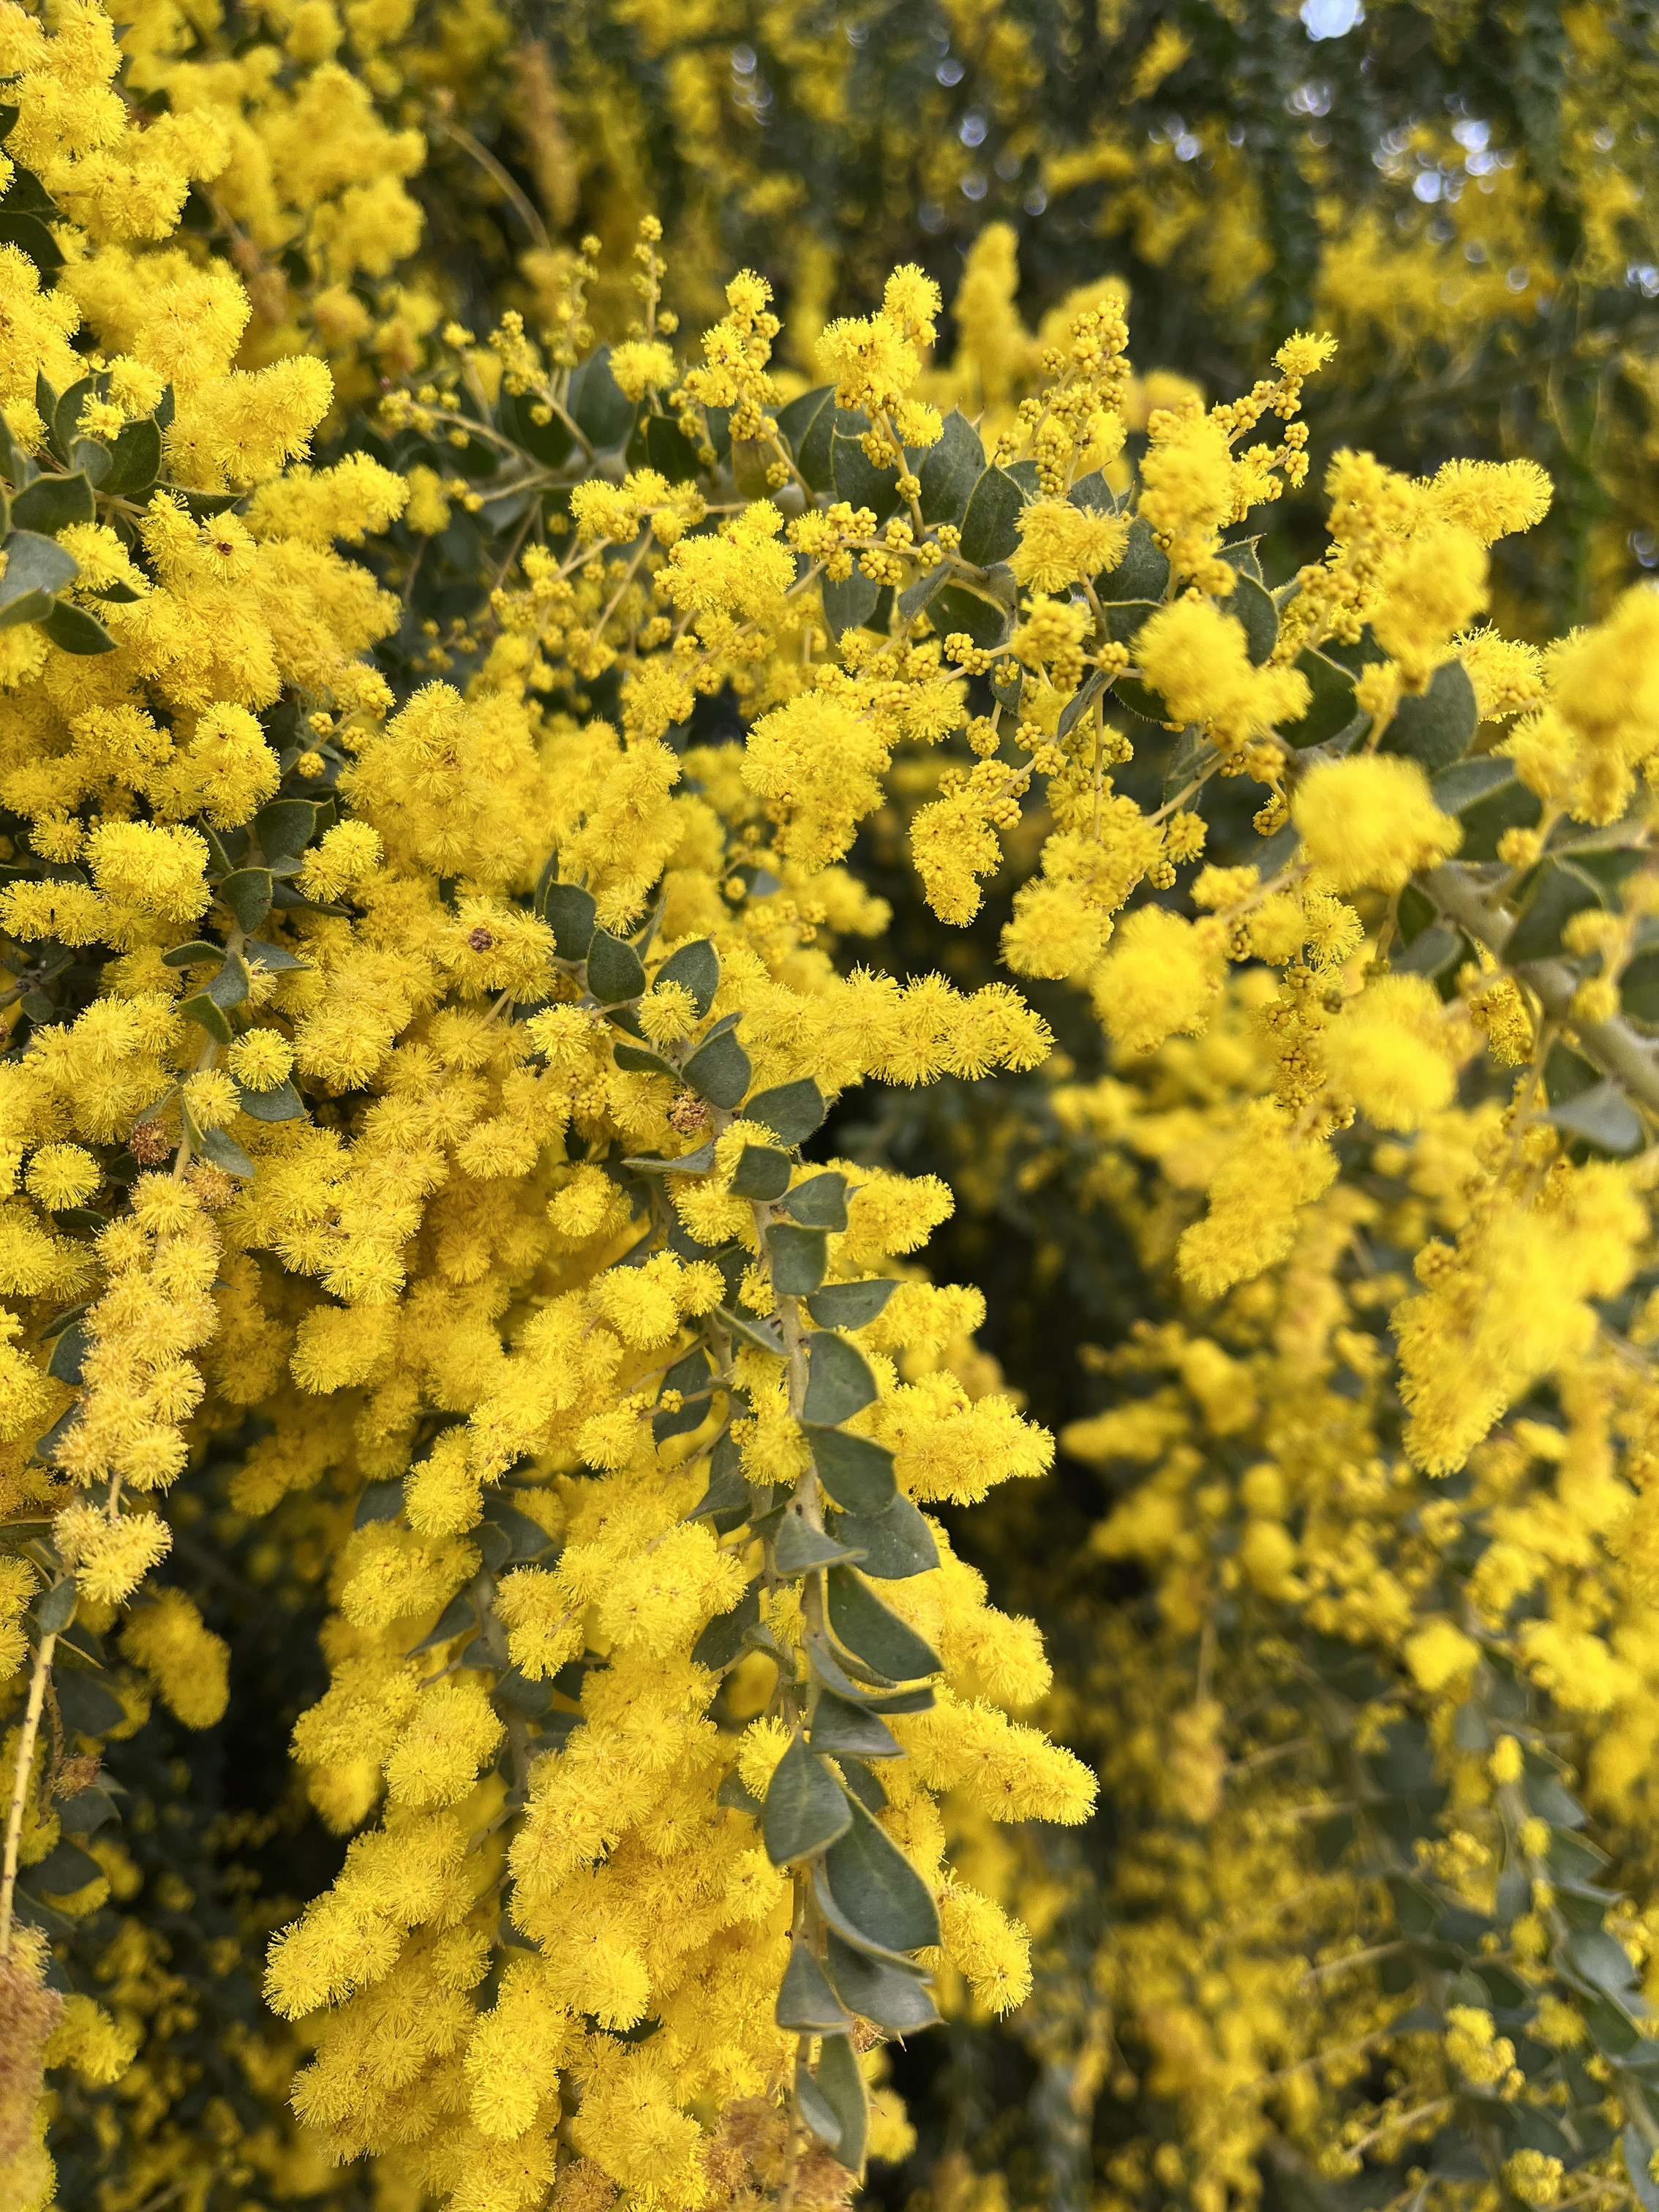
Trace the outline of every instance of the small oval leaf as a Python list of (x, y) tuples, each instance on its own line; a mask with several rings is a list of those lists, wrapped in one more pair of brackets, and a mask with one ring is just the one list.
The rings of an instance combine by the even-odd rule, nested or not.
[(773, 1774), (766, 1795), (762, 1832), (769, 1857), (775, 1865), (784, 1865), (823, 1850), (850, 1829), (854, 1816), (851, 1801), (825, 1762), (809, 1749), (804, 1736), (794, 1735)]

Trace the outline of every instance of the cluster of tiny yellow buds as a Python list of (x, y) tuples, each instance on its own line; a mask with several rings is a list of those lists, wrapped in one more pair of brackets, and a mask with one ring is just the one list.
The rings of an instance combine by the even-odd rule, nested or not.
[(966, 727), (967, 742), (974, 753), (981, 758), (988, 758), (994, 755), (999, 749), (1000, 735), (996, 719), (990, 717), (978, 716), (971, 719)]
[(970, 676), (986, 676), (999, 659), (999, 650), (978, 647), (966, 632), (954, 632), (947, 635), (945, 642), (945, 657)]
[(300, 755), (295, 763), (296, 773), (308, 780), (314, 780), (325, 775), (326, 763), (322, 754), (313, 750), (307, 750)]
[(1497, 849), (1498, 858), (1510, 867), (1519, 869), (1531, 867), (1541, 854), (1543, 841), (1539, 832), (1534, 829), (1512, 828), (1504, 831), (1498, 841)]
[(541, 380), (543, 370), (538, 350), (526, 332), (521, 314), (517, 310), (508, 310), (489, 336), (488, 344), (501, 363), (503, 384), (508, 392), (516, 394), (527, 391)]
[(946, 553), (954, 554), (959, 551), (961, 542), (961, 531), (958, 526), (948, 523), (941, 523), (934, 529), (934, 536), (938, 544)]
[(879, 585), (898, 587), (903, 583), (906, 574), (904, 562), (896, 556), (880, 547), (868, 549), (860, 557), (858, 565), (862, 574)]
[(1110, 641), (1100, 647), (1093, 656), (1095, 665), (1111, 680), (1125, 672), (1131, 665), (1132, 656), (1128, 647), (1119, 642)]
[(328, 711), (320, 709), (313, 712), (307, 719), (307, 726), (317, 737), (325, 738), (331, 734), (334, 727), (333, 717)]
[(1275, 793), (1253, 816), (1253, 825), (1258, 834), (1264, 836), (1273, 835), (1284, 827), (1290, 816), (1289, 800), (1284, 793)]

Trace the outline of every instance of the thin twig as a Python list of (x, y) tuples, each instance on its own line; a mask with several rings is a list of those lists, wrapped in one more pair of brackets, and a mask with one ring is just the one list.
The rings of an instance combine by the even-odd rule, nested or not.
[(9, 1954), (22, 1821), (47, 1681), (57, 1638), (55, 1632), (43, 1636), (36, 1653), (19, 1744), (4, 1844), (3, 1865), (0, 1871), (0, 1959)]

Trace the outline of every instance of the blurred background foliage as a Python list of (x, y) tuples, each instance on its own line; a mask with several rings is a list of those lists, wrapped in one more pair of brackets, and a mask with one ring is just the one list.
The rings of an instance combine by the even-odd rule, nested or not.
[[(1658, 554), (1653, 339), (1659, 323), (1655, 10), (1636, 0), (1613, 6), (1309, 0), (1301, 15), (1273, 1), (893, 0), (886, 6), (752, 4), (752, 0), (535, 0), (467, 18), (478, 66), (461, 82), (446, 66), (461, 37), (452, 15), (434, 39), (437, 97), (453, 100), (420, 184), (430, 252), (477, 319), (540, 244), (597, 234), (617, 276), (594, 295), (599, 326), (629, 313), (623, 273), (638, 216), (656, 210), (666, 223), (672, 299), (691, 323), (713, 319), (726, 271), (747, 264), (771, 279), (784, 308), (787, 355), (810, 377), (813, 337), (829, 313), (866, 312), (896, 261), (920, 261), (954, 301), (967, 252), (991, 222), (1012, 227), (1020, 308), (1030, 327), (1077, 285), (1109, 271), (1128, 285), (1136, 364), (1191, 376), (1212, 399), (1247, 389), (1274, 343), (1312, 320), (1340, 335), (1343, 351), (1310, 405), (1316, 452), (1363, 441), (1395, 465), (1425, 471), (1452, 453), (1531, 454), (1559, 484), (1553, 526), (1509, 562), (1515, 610), (1539, 631), (1585, 617)], [(493, 194), (475, 149), (501, 166)]]

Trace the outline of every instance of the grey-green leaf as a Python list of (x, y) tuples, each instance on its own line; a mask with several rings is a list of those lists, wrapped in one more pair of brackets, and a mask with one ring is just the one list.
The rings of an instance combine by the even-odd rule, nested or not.
[(1352, 674), (1322, 653), (1306, 649), (1297, 655), (1295, 666), (1309, 683), (1311, 695), (1310, 705), (1301, 719), (1283, 724), (1283, 734), (1298, 749), (1325, 743), (1347, 727), (1359, 713), (1354, 697)]
[(774, 1541), (774, 1560), (780, 1572), (792, 1576), (850, 1562), (860, 1555), (843, 1537), (832, 1536), (808, 1523), (796, 1503), (784, 1510)]
[(685, 988), (691, 997), (696, 1012), (700, 1019), (707, 1016), (719, 985), (720, 969), (718, 955), (711, 941), (704, 938), (681, 946), (659, 969), (654, 980), (659, 983), (675, 983)]
[(588, 988), (600, 1005), (611, 1005), (641, 995), (645, 988), (645, 972), (635, 947), (602, 928), (594, 929), (586, 954), (586, 977)]
[(1273, 601), (1262, 585), (1247, 574), (1240, 574), (1230, 597), (1223, 603), (1224, 610), (1237, 619), (1244, 631), (1249, 657), (1253, 665), (1261, 665), (1268, 659), (1278, 638), (1279, 616)]
[(43, 475), (15, 495), (11, 505), (15, 528), (52, 535), (73, 524), (89, 523), (95, 519), (95, 501), (93, 485), (83, 471)]
[(833, 2147), (841, 2165), (861, 2178), (864, 2171), (868, 2128), (868, 2101), (863, 2075), (849, 2035), (827, 2037), (822, 2046), (816, 2074), (817, 2087), (839, 2122), (839, 2136)]
[(204, 1157), (223, 1171), (242, 1180), (252, 1180), (256, 1172), (255, 1163), (245, 1149), (222, 1129), (217, 1128), (201, 1133), (198, 1147)]
[(814, 1294), (808, 1301), (808, 1313), (819, 1328), (826, 1329), (856, 1328), (879, 1316), (899, 1283), (891, 1278), (831, 1285)]
[(78, 1598), (78, 1590), (75, 1578), (71, 1576), (63, 1578), (41, 1595), (33, 1607), (33, 1618), (38, 1633), (42, 1636), (58, 1634), (66, 1629), (73, 1620)]
[(1570, 861), (1547, 856), (1534, 873), (1528, 888), (1526, 902), (1504, 948), (1504, 958), (1512, 964), (1553, 957), (1562, 951), (1562, 929), (1575, 915), (1603, 903), (1600, 889), (1593, 878)]
[(829, 1620), (834, 1635), (845, 1650), (895, 1684), (917, 1680), (939, 1672), (942, 1662), (925, 1640), (881, 1602), (853, 1569), (843, 1567), (830, 1570), (827, 1580)]
[(146, 493), (160, 476), (162, 452), (160, 429), (152, 417), (146, 417), (128, 423), (117, 436), (112, 452), (112, 465), (101, 488), (106, 494), (129, 495)]
[(827, 1170), (800, 1183), (781, 1198), (781, 1206), (792, 1219), (805, 1227), (825, 1230), (844, 1231), (848, 1224), (845, 1176), (837, 1170)]
[(834, 1755), (844, 1753), (864, 1759), (902, 1756), (901, 1747), (880, 1717), (826, 1689), (821, 1690), (811, 1722), (811, 1741), (813, 1749)]
[(59, 599), (41, 619), (42, 628), (52, 642), (62, 651), (80, 656), (100, 654), (116, 650), (116, 640), (98, 619), (82, 608)]
[(798, 1147), (822, 1125), (827, 1108), (815, 1079), (808, 1077), (756, 1093), (744, 1104), (744, 1118), (758, 1122), (773, 1132), (783, 1145)]
[(985, 467), (974, 485), (962, 519), (961, 553), (963, 559), (981, 568), (1010, 558), (1019, 544), (1018, 520), (1026, 499), (1019, 482), (1000, 467)]
[(845, 2036), (850, 2032), (851, 2021), (819, 1964), (805, 1943), (798, 1938), (792, 1943), (791, 1954), (779, 1991), (775, 2011), (776, 2025), (790, 2032)]
[(97, 1737), (120, 1725), (125, 1716), (124, 1707), (110, 1690), (82, 1671), (64, 1669), (53, 1674), (61, 1716), (66, 1729), (88, 1736)]
[(939, 1923), (931, 1893), (903, 1854), (862, 1807), (854, 1804), (849, 1829), (830, 1847), (824, 1868), (828, 1886), (841, 1911), (862, 1937), (882, 1951), (901, 1954), (939, 1943)]
[[(819, 1480), (837, 1505), (848, 1510), (879, 1514), (896, 1495), (891, 1451), (874, 1442), (831, 1426), (808, 1429), (808, 1441)], [(818, 1337), (815, 1343), (841, 1340)]]
[(733, 1171), (729, 1188), (732, 1195), (763, 1203), (780, 1198), (787, 1188), (793, 1165), (787, 1154), (779, 1149), (750, 1144), (745, 1145)]
[(679, 1072), (672, 1062), (648, 1048), (618, 1042), (612, 1047), (617, 1067), (626, 1072), (669, 1076), (678, 1081)]
[(941, 436), (927, 454), (918, 472), (921, 486), (919, 504), (925, 523), (961, 524), (971, 494), (985, 467), (984, 449), (978, 433), (957, 407), (945, 419)]
[(839, 2115), (810, 2075), (801, 2073), (796, 2081), (796, 2101), (801, 2119), (811, 2133), (833, 2152), (838, 2149), (842, 2130), (842, 2122)]
[(830, 462), (832, 479), (837, 499), (872, 512), (879, 525), (899, 506), (898, 471), (890, 468), (878, 471), (869, 461), (858, 435), (847, 435), (839, 428), (832, 433)]
[(784, 1357), (785, 1348), (781, 1334), (772, 1322), (744, 1313), (735, 1307), (722, 1305), (715, 1310), (725, 1328), (742, 1342), (780, 1358)]
[(774, 1864), (782, 1866), (825, 1850), (852, 1827), (853, 1806), (842, 1785), (823, 1759), (810, 1750), (803, 1735), (794, 1735), (772, 1776), (766, 1796), (762, 1833), (769, 1856)]
[(78, 1386), (82, 1380), (82, 1363), (92, 1340), (83, 1323), (77, 1321), (64, 1330), (58, 1337), (48, 1363), (47, 1372), (52, 1377), (72, 1386)]
[(1106, 574), (1100, 596), (1111, 600), (1161, 600), (1169, 581), (1169, 559), (1157, 545), (1149, 525), (1137, 515), (1132, 521), (1124, 551), (1116, 566)]
[(826, 1331), (814, 1334), (809, 1350), (809, 1376), (801, 1418), (812, 1425), (834, 1426), (846, 1421), (874, 1401), (877, 1392), (873, 1378), (862, 1354), (844, 1339)]
[(595, 930), (596, 904), (592, 894), (577, 885), (552, 882), (546, 889), (544, 908), (544, 917), (553, 930), (559, 958), (575, 963), (586, 959)]
[(22, 597), (37, 592), (55, 592), (72, 583), (80, 573), (78, 564), (68, 550), (52, 538), (18, 529), (6, 543), (7, 565), (3, 578), (0, 578), (0, 610)]
[(1479, 720), (1476, 699), (1471, 679), (1461, 661), (1453, 659), (1437, 669), (1425, 694), (1402, 696), (1379, 743), (1379, 750), (1403, 755), (1416, 760), (1432, 776), (1463, 757), (1474, 736)]
[(602, 346), (574, 373), (569, 385), (569, 411), (597, 451), (604, 452), (623, 445), (635, 420), (635, 406), (617, 384), (610, 368), (610, 346)]
[(1635, 1152), (1644, 1142), (1644, 1126), (1626, 1095), (1613, 1083), (1603, 1079), (1550, 1111), (1546, 1119), (1571, 1136), (1579, 1138), (1601, 1152), (1621, 1156)]
[[(817, 492), (833, 489), (832, 441), (841, 413), (835, 404), (833, 387), (823, 387), (784, 410), (778, 418), (781, 428), (796, 404), (806, 411), (803, 427), (790, 431), (798, 468), (809, 486)], [(860, 415), (846, 416), (846, 421), (862, 423), (868, 419)]]
[(904, 1579), (931, 1570), (939, 1564), (936, 1545), (925, 1520), (910, 1499), (900, 1493), (878, 1515), (842, 1514), (836, 1532), (842, 1540), (864, 1551), (863, 1571), (867, 1576), (882, 1580)]
[(837, 642), (848, 629), (864, 627), (872, 617), (880, 592), (880, 586), (855, 566), (849, 576), (840, 580), (825, 576), (819, 580), (824, 617), (833, 637)]
[(822, 1230), (778, 1224), (769, 1231), (768, 1237), (771, 1282), (778, 1296), (802, 1297), (821, 1286), (827, 1268), (827, 1233)]
[(682, 1073), (685, 1081), (714, 1107), (728, 1110), (738, 1106), (749, 1085), (752, 1071), (749, 1057), (732, 1030), (726, 1030), (708, 1039), (684, 1063)]
[(728, 1433), (715, 1446), (712, 1455), (708, 1487), (702, 1498), (684, 1517), (689, 1520), (741, 1511), (746, 1517), (750, 1504), (750, 1495), (738, 1447)]
[(232, 1042), (233, 1033), (224, 1013), (206, 992), (203, 990), (179, 1003), (178, 1010), (184, 1018), (196, 1023), (220, 1044), (228, 1045)]
[(217, 894), (245, 933), (251, 933), (261, 925), (270, 908), (273, 895), (273, 878), (266, 868), (241, 869), (224, 877), (217, 887)]
[[(899, 2037), (938, 2024), (939, 2016), (926, 1983), (919, 1975), (856, 1951), (831, 1930), (828, 1939), (828, 1970), (838, 1996), (852, 2012)], [(1650, 2211), (1659, 2212), (1658, 2203)]]
[(62, 1896), (72, 1894), (99, 1877), (103, 1870), (99, 1862), (72, 1842), (60, 1839), (45, 1858), (27, 1869), (27, 1880), (39, 1893)]
[(708, 1622), (690, 1654), (693, 1663), (720, 1674), (734, 1664), (743, 1650), (745, 1632), (758, 1624), (760, 1590), (758, 1581), (751, 1583), (733, 1609)]
[[(778, 429), (793, 456), (802, 476), (813, 489), (828, 489), (828, 443), (834, 420), (833, 386), (826, 384), (803, 393), (779, 410), (775, 417)], [(809, 459), (807, 447), (816, 427), (822, 423), (823, 434), (818, 442), (822, 448), (822, 458), (815, 448)]]
[(941, 638), (964, 632), (976, 647), (993, 651), (1004, 643), (1012, 625), (1007, 608), (959, 585), (950, 585), (939, 591), (927, 609), (933, 629)]
[(301, 1097), (290, 1079), (284, 1082), (264, 1091), (255, 1091), (245, 1086), (239, 1086), (240, 1110), (252, 1119), (264, 1123), (307, 1119), (307, 1109)]

